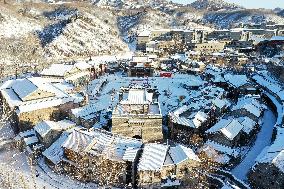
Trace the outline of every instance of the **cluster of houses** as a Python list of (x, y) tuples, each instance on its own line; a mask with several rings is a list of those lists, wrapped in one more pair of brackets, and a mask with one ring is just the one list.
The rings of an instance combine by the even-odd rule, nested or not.
[(148, 53), (161, 54), (165, 52), (170, 52), (170, 49), (181, 50), (185, 50), (180, 48), (180, 46), (188, 50), (203, 52), (207, 54), (222, 51), (226, 47), (228, 47), (240, 50), (245, 49), (252, 49), (259, 41), (272, 38), (274, 36), (283, 36), (283, 27), (276, 27), (272, 29), (266, 28), (259, 28), (247, 27), (235, 28), (228, 30), (217, 30), (195, 29), (188, 30), (180, 29), (160, 29), (148, 31), (143, 31), (137, 35), (137, 50), (141, 50)]
[[(185, 186), (200, 174), (198, 170), (204, 162), (203, 155), (209, 160), (222, 167), (235, 166), (241, 159), (242, 150), (252, 144), (260, 128), (261, 120), (266, 107), (265, 102), (270, 105), (276, 100), (279, 104), (274, 110), (278, 113), (277, 128), (284, 124), (284, 93), (283, 86), (270, 77), (265, 71), (250, 75), (230, 70), (224, 67), (224, 57), (230, 59), (235, 55), (239, 62), (245, 57), (241, 50), (254, 48), (254, 37), (271, 37), (281, 34), (281, 28), (252, 28), (248, 27), (229, 30), (154, 30), (150, 32), (142, 32), (137, 39), (137, 49), (148, 53), (148, 55), (137, 53), (121, 61), (105, 58), (109, 61), (82, 61), (52, 65), (42, 71), (38, 77), (30, 77), (6, 81), (0, 88), (1, 102), (5, 113), (17, 135), (16, 140), (18, 148), (25, 151), (33, 163), (37, 163), (38, 157), (44, 157), (46, 163), (56, 171), (67, 174), (83, 182), (93, 182), (106, 186), (122, 187), (155, 188)], [(263, 187), (279, 188), (283, 186), (283, 171), (281, 166), (283, 146), (281, 137), (284, 129), (278, 128), (274, 143), (262, 152), (249, 174), (250, 183), (257, 185), (259, 181), (265, 178), (265, 174), (271, 174), (275, 179), (262, 182)], [(167, 112), (162, 114), (159, 98), (161, 94), (157, 86), (152, 86), (147, 82), (141, 84), (136, 77), (170, 77), (177, 72), (199, 75), (204, 81), (201, 85), (183, 84), (179, 86), (189, 92), (187, 97), (180, 96), (179, 102)], [(130, 83), (109, 91), (113, 109), (104, 109), (93, 102), (108, 82), (107, 78), (94, 80), (107, 72), (114, 73), (121, 71), (128, 74)], [(210, 61), (217, 64), (206, 64), (206, 59), (202, 59), (205, 52), (210, 54)], [(163, 52), (168, 52), (168, 57), (161, 56)]]
[[(204, 62), (209, 62), (222, 65), (235, 65), (240, 66), (252, 62), (253, 58), (257, 58), (253, 56), (254, 51), (266, 54), (270, 56), (275, 55), (276, 51), (282, 46), (282, 51), (283, 49), (284, 32), (282, 25), (268, 25), (267, 27), (251, 26), (242, 26), (239, 28), (235, 28), (228, 30), (217, 30), (195, 29), (185, 30), (187, 29), (156, 29), (149, 31), (143, 31), (137, 35), (137, 52), (141, 52), (147, 55), (148, 59), (144, 61), (148, 65), (147, 67), (150, 71), (149, 64), (150, 58), (157, 56), (156, 62), (162, 63), (163, 59), (168, 59), (168, 61), (175, 62), (171, 55), (178, 54), (182, 54), (186, 56), (187, 60), (181, 60), (181, 62), (188, 64), (193, 62), (193, 65), (188, 66), (189, 71), (201, 67), (195, 63)], [(271, 49), (271, 52), (265, 52), (265, 49)]]
[(114, 134), (101, 129), (93, 129), (89, 130), (68, 120), (56, 121), (44, 121), (37, 124), (33, 129), (21, 132), (17, 136), (17, 143), (20, 149), (25, 149), (32, 161), (35, 160), (42, 154), (47, 164), (58, 172), (67, 174), (81, 181), (88, 182), (94, 182), (106, 186), (113, 186), (123, 188), (137, 186), (141, 188), (160, 188), (164, 186), (181, 186), (183, 178), (193, 176), (193, 170), (197, 168), (200, 164), (200, 160), (192, 149), (179, 144), (174, 144), (170, 145), (154, 143), (148, 143), (144, 144), (142, 140)]
[(240, 96), (237, 100), (237, 103), (234, 103), (234, 99), (230, 98), (229, 92), (225, 92), (224, 89), (213, 86), (208, 86), (198, 91), (196, 96), (192, 96), (193, 100), (187, 105), (182, 106), (174, 111), (169, 113), (169, 126), (172, 140), (183, 144), (192, 146), (192, 148), (198, 148), (200, 152), (204, 152), (213, 161), (222, 165), (229, 165), (237, 162), (240, 157), (240, 148), (251, 144), (259, 130), (259, 126), (262, 115), (266, 107), (260, 100), (254, 96), (249, 94)]
[[(107, 185), (119, 187), (133, 186), (159, 188), (163, 186), (178, 186), (183, 184), (183, 179), (190, 176), (192, 172), (200, 163), (199, 158), (191, 148), (178, 144), (163, 144), (162, 115), (158, 99), (159, 95), (157, 88), (152, 87), (148, 84), (140, 85), (133, 83), (120, 89), (118, 102), (113, 111), (111, 132), (99, 128), (95, 128), (94, 125), (103, 123), (101, 113), (95, 105), (87, 101), (91, 98), (79, 89), (91, 80), (91, 69), (85, 64), (86, 70), (76, 64), (55, 64), (44, 70), (41, 76), (7, 81), (1, 87), (1, 98), (5, 111), (13, 124), (13, 128), (18, 134), (16, 138), (18, 148), (25, 151), (32, 163), (37, 163), (38, 158), (43, 156), (47, 164), (56, 171), (68, 174), (77, 179), (86, 182), (95, 182), (101, 185)], [(95, 90), (100, 91), (106, 81), (102, 81)], [(75, 79), (69, 80), (70, 77)]]
[[(157, 86), (152, 86), (147, 82), (142, 83), (133, 79), (128, 86), (121, 87), (118, 91), (118, 100), (111, 113), (110, 124), (105, 117), (106, 110), (100, 109), (91, 101), (93, 97), (83, 90), (90, 90), (87, 84), (91, 85), (92, 69), (87, 63), (79, 63), (75, 64), (55, 64), (44, 70), (41, 77), (34, 77), (7, 81), (1, 87), (1, 96), (6, 112), (10, 112), (14, 130), (19, 133), (17, 137), (17, 143), (20, 149), (26, 151), (33, 163), (36, 163), (39, 156), (43, 156), (48, 164), (56, 171), (68, 174), (75, 178), (85, 182), (95, 182), (102, 185), (109, 185), (118, 187), (135, 186), (143, 188), (156, 188), (183, 185), (191, 177), (196, 176), (196, 171), (202, 163), (198, 156), (205, 154), (207, 158), (211, 159), (222, 166), (238, 162), (240, 155), (240, 148), (251, 143), (259, 128), (259, 121), (265, 108), (260, 100), (259, 91), (246, 76), (228, 72), (220, 67), (210, 66), (204, 66), (202, 76), (206, 81), (203, 85), (192, 87), (185, 85), (180, 86), (191, 92), (188, 101), (168, 113), (168, 137), (163, 129), (163, 117), (159, 101), (160, 94)], [(102, 79), (97, 82), (91, 93), (96, 96), (106, 84), (106, 80)], [(165, 143), (166, 138), (170, 139), (170, 143)]]

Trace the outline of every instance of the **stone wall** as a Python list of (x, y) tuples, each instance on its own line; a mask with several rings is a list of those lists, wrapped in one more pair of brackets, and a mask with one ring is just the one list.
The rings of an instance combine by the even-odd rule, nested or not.
[(100, 185), (109, 185), (117, 187), (124, 187), (129, 183), (126, 183), (127, 164), (123, 161), (112, 159), (108, 159), (103, 155), (94, 156), (89, 154), (80, 155), (76, 153), (71, 150), (65, 149), (65, 155), (66, 159), (64, 163), (63, 167), (66, 173), (77, 179), (81, 181), (88, 182), (94, 182)]
[[(112, 132), (118, 134), (129, 137), (135, 137), (140, 136), (137, 138), (141, 137), (144, 141), (149, 141), (147, 142), (154, 141), (159, 141), (163, 140), (162, 125), (162, 117), (146, 117), (148, 116), (142, 117), (134, 117), (136, 116), (122, 117), (117, 116), (112, 118)], [(142, 123), (132, 124), (129, 123), (129, 120), (138, 120), (142, 121)]]
[(37, 123), (43, 120), (51, 120), (58, 121), (68, 117), (70, 110), (78, 107), (78, 104), (74, 104), (73, 102), (69, 102), (62, 105), (57, 106), (48, 108), (41, 109), (29, 112), (24, 112), (19, 114), (18, 117), (19, 122), (18, 126), (20, 131), (25, 131), (25, 130), (33, 128)]

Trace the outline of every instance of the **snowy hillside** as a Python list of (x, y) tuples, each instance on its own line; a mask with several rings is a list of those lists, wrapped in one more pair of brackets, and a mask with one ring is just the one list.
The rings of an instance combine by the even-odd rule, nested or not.
[(94, 0), (95, 4), (99, 6), (105, 6), (119, 8), (137, 9), (144, 7), (150, 7), (155, 8), (164, 6), (170, 4), (170, 2), (165, 0), (128, 0)]
[[(109, 24), (107, 20), (102, 20), (93, 15), (89, 13), (84, 13), (71, 19), (58, 22), (55, 24), (51, 25), (40, 32), (39, 36), (41, 37), (47, 53), (52, 56), (59, 57), (86, 56), (101, 54), (111, 54), (116, 53), (120, 51), (128, 51), (127, 45), (123, 42), (119, 35), (119, 31), (114, 27)], [(46, 39), (49, 42), (45, 43)]]
[(196, 9), (201, 10), (213, 11), (226, 10), (231, 10), (242, 9), (242, 7), (238, 5), (230, 3), (228, 3), (222, 0), (198, 0), (194, 2), (190, 4), (190, 5)]
[(8, 10), (1, 6), (0, 7), (0, 38), (9, 38), (14, 37), (18, 38), (27, 35), (27, 34), (37, 30), (41, 29), (41, 26), (38, 24), (29, 19), (20, 19), (12, 14)]
[(212, 12), (206, 13), (203, 18), (203, 22), (205, 23), (209, 23), (213, 24), (219, 28), (227, 28), (236, 26), (241, 23), (264, 23), (270, 21), (272, 21), (278, 23), (284, 23), (284, 18), (277, 15), (272, 12), (273, 11), (269, 12), (257, 10), (239, 10), (235, 11), (230, 11)]

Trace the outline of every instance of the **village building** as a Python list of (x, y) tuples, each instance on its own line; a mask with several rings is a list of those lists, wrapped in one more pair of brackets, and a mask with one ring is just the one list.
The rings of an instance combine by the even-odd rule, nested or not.
[(205, 68), (205, 64), (203, 62), (199, 61), (193, 61), (190, 60), (186, 61), (187, 62), (181, 64), (182, 70), (184, 70), (188, 73), (193, 74), (199, 74), (203, 72)]
[(144, 31), (140, 33), (139, 33), (137, 37), (137, 41), (136, 50), (138, 50), (145, 51), (146, 49), (146, 45), (150, 40), (150, 36), (151, 32), (149, 31)]
[(71, 114), (70, 116), (71, 120), (73, 120), (77, 125), (81, 125), (87, 128), (91, 128), (97, 123), (100, 121), (100, 112), (102, 111), (98, 111), (97, 107), (93, 104), (88, 104), (82, 107), (76, 108), (71, 110)]
[(259, 121), (263, 114), (263, 112), (266, 107), (263, 105), (257, 100), (250, 96), (245, 96), (243, 97), (238, 99), (238, 101), (236, 105), (232, 107), (231, 115), (233, 115), (236, 117), (247, 116), (251, 118), (253, 120), (257, 122)]
[(91, 70), (92, 66), (91, 65), (87, 63), (82, 61), (82, 62), (71, 63), (67, 64), (68, 63), (62, 64), (53, 64), (48, 68), (44, 69), (40, 74), (42, 78), (48, 78), (54, 81), (55, 80), (62, 81), (64, 80), (71, 83), (76, 86), (83, 86), (87, 84), (87, 83), (91, 78)]
[(140, 159), (137, 171), (138, 181), (138, 188), (149, 188), (156, 189), (170, 186), (172, 187), (176, 186), (183, 185), (183, 179), (187, 179), (184, 177), (191, 177), (193, 174), (193, 170), (199, 166), (200, 162), (199, 158), (191, 149), (181, 145), (176, 145), (170, 146), (161, 144), (152, 143), (144, 145), (142, 155)]
[(284, 158), (284, 133), (283, 128), (278, 128), (277, 131), (277, 135), (275, 140), (272, 145), (265, 148), (263, 150), (258, 156), (256, 159), (256, 162), (254, 166), (253, 166), (248, 174), (248, 178), (251, 185), (251, 186), (262, 189), (268, 188), (272, 189), (276, 189), (283, 188), (284, 186), (284, 168), (283, 164)]
[(41, 153), (44, 148), (44, 145), (40, 143), (39, 139), (38, 138), (34, 129), (30, 129), (32, 130), (27, 130), (19, 133), (15, 138), (16, 143), (16, 147), (21, 151), (25, 152), (25, 153), (28, 157), (31, 163), (34, 164), (36, 163), (36, 159), (40, 156)]
[(34, 129), (39, 140), (41, 144), (42, 144), (47, 148), (56, 140), (57, 140), (62, 133), (63, 132), (72, 128), (75, 127), (76, 124), (74, 122), (67, 120), (62, 120), (57, 122), (51, 121), (43, 121), (38, 123), (34, 128)]
[(222, 116), (226, 111), (230, 105), (230, 102), (224, 98), (224, 90), (220, 88), (210, 86), (212, 87), (206, 87), (201, 89), (199, 93), (196, 94), (196, 96), (192, 96), (189, 105), (185, 105), (179, 108), (174, 111), (169, 113), (169, 127), (171, 135), (171, 139), (184, 144), (196, 146), (202, 145), (205, 139), (204, 132), (214, 124), (218, 118)]
[(210, 55), (215, 52), (219, 52), (223, 50), (226, 44), (225, 42), (211, 41), (207, 41), (209, 42), (201, 43), (194, 43), (188, 44), (188, 50), (200, 52), (206, 55)]
[(112, 116), (112, 132), (115, 133), (130, 137), (134, 137), (143, 139), (145, 141), (159, 141), (163, 140), (162, 125), (162, 116), (160, 106), (158, 99), (159, 94), (156, 88), (137, 86), (133, 85), (128, 88), (122, 88), (119, 97), (119, 102), (117, 106), (113, 109)]
[(189, 113), (188, 111), (188, 107), (184, 106), (175, 111), (175, 112), (169, 114), (169, 124), (171, 136), (171, 139), (177, 142), (179, 142), (185, 144), (198, 145), (198, 142), (204, 142), (202, 141), (195, 141), (194, 138), (201, 135), (208, 126), (210, 121), (210, 116), (205, 113), (201, 111)]
[(68, 112), (73, 108), (78, 107), (80, 102), (83, 101), (83, 97), (78, 94), (69, 94), (63, 91), (56, 87), (52, 84), (47, 82), (43, 79), (35, 77), (37, 78), (28, 78), (22, 79), (10, 80), (4, 83), (1, 87), (1, 97), (4, 109), (6, 113), (11, 114), (10, 117), (13, 128), (16, 132), (31, 129), (34, 125), (43, 120), (60, 120), (64, 117), (66, 117), (70, 114)]
[(251, 35), (251, 33), (246, 31), (234, 29), (235, 30), (215, 30), (209, 33), (208, 35), (208, 39), (211, 40), (215, 39), (216, 40), (233, 40), (244, 41), (248, 41), (250, 39)]
[(111, 134), (111, 133), (101, 130), (88, 131), (81, 128), (75, 128), (62, 145), (64, 152), (61, 160), (63, 169), (66, 173), (74, 177), (79, 180), (87, 182), (93, 182), (104, 185), (119, 187), (124, 187), (135, 184), (136, 178), (135, 180), (136, 171), (135, 167), (138, 162), (138, 154), (142, 144), (141, 140), (130, 138), (125, 138)]
[(228, 99), (224, 98), (224, 99), (217, 98), (213, 100), (212, 99), (212, 103), (214, 111), (215, 116), (220, 117), (224, 114), (227, 113), (231, 105), (231, 103)]
[(153, 75), (154, 70), (151, 64), (152, 62), (152, 60), (147, 56), (142, 56), (140, 57), (136, 56), (135, 55), (129, 63), (128, 72), (128, 76), (131, 77), (152, 77)]
[(184, 40), (185, 44), (194, 43), (202, 43), (206, 41), (207, 41), (209, 31), (200, 29), (196, 29), (192, 30), (184, 30)]
[(207, 138), (211, 141), (213, 141), (222, 145), (227, 146), (233, 148), (241, 146), (248, 144), (253, 137), (253, 135), (257, 133), (258, 129), (258, 124), (253, 120), (248, 117), (241, 117), (237, 118), (233, 117), (229, 117), (227, 118), (223, 118), (218, 121), (215, 125), (206, 131), (207, 135)]
[(227, 90), (229, 93), (229, 97), (230, 97), (235, 100), (237, 100), (238, 97), (243, 96), (249, 94), (259, 94), (259, 89), (250, 81), (246, 75), (239, 75), (228, 73), (224, 75), (225, 82), (226, 81), (228, 84), (228, 86)]
[(198, 151), (200, 154), (205, 153), (208, 159), (222, 166), (223, 165), (228, 165), (233, 162), (236, 162), (240, 157), (240, 151), (238, 148), (234, 148), (223, 145), (214, 141), (212, 141), (208, 140)]
[(146, 44), (146, 53), (151, 54), (159, 54), (161, 53), (161, 49), (159, 47), (159, 43), (161, 42), (155, 41), (151, 41), (147, 43)]
[(230, 48), (238, 50), (246, 50), (244, 49), (248, 50), (245, 52), (248, 52), (254, 49), (254, 46), (253, 41), (243, 41), (237, 40), (233, 40), (228, 44), (225, 46), (228, 48)]
[(59, 172), (63, 171), (62, 165), (62, 161), (64, 157), (64, 150), (62, 146), (67, 139), (70, 133), (72, 133), (72, 131), (64, 131), (59, 137), (56, 141), (55, 141), (46, 149), (42, 152), (42, 157), (43, 155), (44, 159), (48, 166), (50, 166), (54, 171)]

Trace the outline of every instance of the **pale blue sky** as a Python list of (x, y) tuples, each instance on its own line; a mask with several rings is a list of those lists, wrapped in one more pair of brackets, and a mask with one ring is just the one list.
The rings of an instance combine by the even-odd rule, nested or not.
[[(234, 3), (238, 4), (247, 8), (265, 8), (272, 9), (277, 7), (284, 8), (284, 0), (225, 0), (225, 1)], [(188, 4), (193, 2), (196, 0), (171, 0), (174, 2)]]

